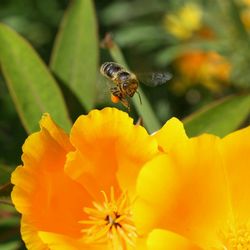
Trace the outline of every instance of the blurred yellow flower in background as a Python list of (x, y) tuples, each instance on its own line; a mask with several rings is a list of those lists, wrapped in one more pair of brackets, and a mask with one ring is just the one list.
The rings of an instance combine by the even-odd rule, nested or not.
[(166, 14), (163, 21), (164, 26), (167, 31), (174, 36), (182, 40), (184, 40), (190, 38), (193, 34), (195, 32), (201, 28), (202, 24), (202, 12), (201, 8), (197, 5), (193, 3), (187, 3), (175, 14)]
[(205, 51), (195, 50), (183, 54), (175, 61), (175, 65), (183, 80), (182, 82), (176, 82), (173, 88), (178, 92), (183, 92), (189, 87), (194, 85), (201, 84), (210, 90), (214, 92), (220, 91), (223, 87), (228, 85), (229, 81), (231, 66), (227, 59), (220, 55), (216, 52), (210, 51)]
[(240, 15), (241, 19), (241, 20), (248, 31), (249, 29), (250, 31), (250, 5), (249, 7), (241, 11)]
[(242, 0), (241, 2), (243, 6), (241, 11), (240, 12), (240, 17), (243, 24), (248, 31), (250, 30), (250, 1), (248, 0)]
[(241, 0), (241, 2), (247, 6), (250, 6), (250, 0)]
[[(245, 250), (250, 249), (250, 187), (249, 183), (250, 175), (250, 127), (235, 132), (221, 139), (213, 135), (206, 134), (190, 139), (183, 137), (169, 147), (166, 139), (170, 137), (167, 125), (155, 135), (164, 153), (145, 164), (138, 177), (137, 188), (138, 196), (134, 208), (135, 223), (140, 234), (149, 234), (147, 241), (148, 249), (171, 249), (175, 250), (196, 249), (210, 249)], [(175, 126), (175, 133), (184, 135), (181, 124)]]
[(30, 135), (24, 144), (22, 158), (23, 166), (19, 166), (13, 173), (11, 181), (15, 185), (12, 194), (12, 199), (18, 211), (22, 214), (21, 229), (22, 237), (28, 249), (58, 249), (63, 250), (96, 249), (133, 249), (136, 244), (136, 249), (140, 249), (140, 242), (132, 219), (131, 208), (135, 195), (136, 178), (141, 167), (154, 156), (158, 153), (157, 142), (153, 137), (149, 136), (144, 128), (138, 125), (133, 125), (133, 121), (126, 113), (110, 108), (106, 108), (101, 111), (95, 110), (84, 116), (80, 116), (73, 126), (69, 137), (53, 122), (49, 115), (45, 115), (40, 122), (41, 131)]

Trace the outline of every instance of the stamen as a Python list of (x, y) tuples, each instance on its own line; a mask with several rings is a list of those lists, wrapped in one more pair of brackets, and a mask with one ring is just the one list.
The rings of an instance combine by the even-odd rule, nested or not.
[(227, 230), (222, 233), (221, 234), (222, 237), (221, 238), (224, 245), (224, 249), (227, 250), (249, 250), (250, 248), (250, 229), (248, 225), (246, 224), (237, 224), (233, 223), (235, 224), (230, 224), (230, 225)]
[(91, 244), (95, 244), (106, 243), (111, 246), (111, 249), (116, 250), (126, 250), (130, 246), (134, 247), (136, 239), (138, 236), (132, 218), (131, 209), (131, 205), (127, 193), (122, 193), (116, 200), (115, 195), (114, 189), (115, 188), (111, 187), (110, 196), (110, 200), (104, 191), (100, 191), (103, 195), (104, 199), (103, 203), (93, 202), (93, 207), (89, 208), (85, 207), (84, 210), (89, 216), (88, 220), (78, 222), (90, 226), (82, 230), (85, 236), (84, 237), (86, 243)]

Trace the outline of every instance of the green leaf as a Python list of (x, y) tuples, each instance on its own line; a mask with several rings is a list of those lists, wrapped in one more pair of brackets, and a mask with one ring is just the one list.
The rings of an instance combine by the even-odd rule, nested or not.
[(93, 108), (95, 96), (98, 64), (98, 46), (97, 27), (95, 14), (93, 4), (91, 0), (74, 0), (71, 4), (63, 19), (60, 30), (57, 36), (52, 55), (50, 67), (55, 74), (75, 95), (86, 109), (87, 110)]
[(194, 136), (198, 135), (202, 133), (211, 133), (222, 137), (235, 130), (238, 128), (250, 113), (250, 94), (247, 95), (231, 96), (219, 101), (210, 104), (196, 113), (187, 118), (183, 121), (186, 131), (189, 136)]
[[(141, 117), (145, 126), (150, 133), (154, 132), (160, 129), (161, 125), (154, 112), (151, 107), (151, 106), (143, 92), (141, 88), (139, 86), (138, 90), (140, 94), (142, 103), (141, 105), (139, 98), (136, 96), (132, 98), (133, 103), (138, 113)], [(110, 52), (111, 55), (115, 62), (116, 62), (122, 65), (127, 68), (129, 68), (126, 62), (120, 49), (117, 45), (117, 44), (112, 41), (107, 41), (107, 47), (109, 48)]]
[(137, 45), (143, 45), (141, 44), (145, 42), (153, 41), (158, 44), (160, 40), (165, 42), (166, 38), (166, 34), (163, 32), (161, 27), (156, 27), (155, 25), (151, 25), (139, 24), (135, 25), (134, 23), (131, 25), (125, 25), (127, 26), (121, 28), (117, 31), (115, 32), (115, 36), (116, 40), (120, 47), (127, 46), (127, 47)]
[(14, 31), (5, 25), (0, 23), (0, 62), (2, 67), (2, 71), (7, 83), (11, 95), (24, 127), (28, 133), (38, 130), (38, 122), (44, 112), (48, 112), (59, 125), (68, 130), (71, 125), (62, 95), (55, 81), (46, 67), (29, 43)]
[(19, 249), (20, 245), (21, 247), (21, 242), (19, 241), (12, 241), (14, 242), (2, 243), (0, 245), (0, 249), (3, 250), (14, 250)]
[(1, 163), (0, 164), (0, 192), (1, 190), (1, 186), (6, 183), (10, 180), (10, 176), (13, 170), (14, 169), (9, 166), (5, 165)]
[(225, 17), (229, 20), (231, 28), (232, 29), (233, 27), (234, 36), (232, 37), (236, 37), (238, 34), (238, 38), (241, 39), (245, 40), (246, 43), (248, 43), (248, 34), (247, 30), (242, 21), (241, 16), (241, 9), (239, 5), (236, 0), (229, 0), (227, 1), (217, 1), (218, 7), (220, 7), (220, 11), (219, 9), (217, 10), (221, 12), (220, 13), (220, 15), (225, 15)]
[(179, 56), (183, 54), (187, 49), (187, 48), (182, 45), (176, 45), (162, 50), (156, 54), (156, 59), (155, 59), (157, 64), (160, 65), (168, 65)]

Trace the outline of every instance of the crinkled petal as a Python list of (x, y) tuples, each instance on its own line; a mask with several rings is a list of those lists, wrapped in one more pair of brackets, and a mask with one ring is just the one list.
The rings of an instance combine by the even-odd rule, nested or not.
[(147, 239), (147, 249), (150, 250), (164, 250), (168, 249), (175, 250), (201, 250), (203, 249), (199, 247), (188, 239), (183, 237), (182, 236), (170, 231), (158, 229), (154, 229), (149, 235)]
[(250, 125), (248, 128), (242, 129), (231, 134), (222, 139), (222, 147), (223, 157), (225, 161), (226, 170), (228, 175), (228, 180), (230, 188), (232, 206), (234, 210), (234, 214), (238, 220), (243, 222), (250, 221), (250, 183), (249, 185), (250, 177)]
[(37, 229), (24, 217), (23, 217), (21, 221), (21, 233), (23, 241), (24, 241), (27, 248), (28, 249), (45, 250), (49, 250), (48, 246), (42, 240), (39, 236), (38, 233)]
[(58, 127), (54, 124), (49, 115), (45, 115), (41, 121), (41, 131), (33, 134), (26, 139), (23, 149), (23, 166), (20, 166), (13, 172), (11, 182), (15, 185), (11, 195), (13, 202), (18, 210), (25, 218), (26, 224), (30, 223), (30, 226), (35, 230), (50, 231), (58, 233), (64, 233), (70, 236), (79, 236), (81, 227), (79, 221), (85, 219), (83, 208), (86, 205), (90, 205), (90, 197), (80, 184), (75, 182), (64, 173), (64, 166), (66, 158), (66, 154), (72, 149), (68, 136)]
[[(217, 229), (225, 222), (228, 215), (226, 211), (230, 211), (229, 196), (225, 175), (223, 162), (219, 150), (219, 139), (211, 135), (204, 135), (199, 137), (187, 140), (183, 143), (175, 145), (166, 155), (159, 156), (145, 165), (141, 171), (138, 178), (137, 189), (139, 196), (135, 204), (134, 213), (135, 221), (137, 226), (141, 232), (146, 232), (154, 228), (158, 228), (173, 231), (190, 239), (200, 245), (205, 247), (218, 246)], [(147, 214), (152, 221), (143, 222), (140, 217), (147, 218)]]
[[(23, 152), (22, 159), (24, 165), (30, 165), (35, 164), (39, 161), (41, 165), (42, 165), (53, 170), (58, 166), (63, 169), (63, 164), (57, 164), (59, 165), (54, 164), (55, 155), (58, 153), (58, 161), (65, 162), (65, 153), (72, 149), (68, 136), (63, 130), (54, 123), (49, 114), (44, 114), (40, 122), (41, 132), (35, 133), (28, 137), (22, 148), (24, 153)], [(43, 157), (47, 152), (51, 152), (47, 157)], [(45, 147), (48, 143), (50, 147)], [(59, 153), (64, 152), (64, 155)]]
[(184, 127), (181, 121), (180, 121), (176, 118), (171, 118), (171, 119), (167, 121), (165, 125), (158, 131), (153, 135), (156, 139), (160, 148), (165, 152), (168, 152), (174, 144), (180, 143), (188, 139), (187, 135), (186, 135)]
[(70, 177), (83, 185), (95, 199), (102, 199), (101, 191), (104, 191), (109, 194), (112, 185), (115, 191), (122, 189), (134, 193), (136, 178), (141, 167), (157, 153), (157, 144), (155, 140), (147, 134), (146, 130), (142, 127), (137, 125), (133, 125), (133, 121), (126, 113), (113, 108), (106, 108), (100, 111), (96, 110), (91, 111), (88, 115), (80, 116), (75, 123), (72, 129), (70, 138), (72, 143), (77, 150), (69, 155), (66, 168), (66, 172)]

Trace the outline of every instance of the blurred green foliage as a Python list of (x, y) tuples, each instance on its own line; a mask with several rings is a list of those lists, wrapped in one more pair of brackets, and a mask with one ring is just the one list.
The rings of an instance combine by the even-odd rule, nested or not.
[[(56, 0), (1, 0), (0, 5), (0, 61), (1, 68), (0, 87), (0, 199), (0, 250), (25, 249), (19, 234), (19, 216), (13, 207), (5, 203), (10, 203), (9, 196), (11, 191), (10, 174), (17, 165), (21, 163), (21, 147), (28, 133), (37, 130), (39, 117), (45, 112), (50, 112), (58, 123), (66, 129), (70, 127), (70, 118), (73, 122), (79, 114), (87, 113), (90, 109), (114, 106), (127, 111), (121, 104), (111, 104), (108, 88), (103, 78), (98, 73), (100, 63), (113, 60), (126, 65), (135, 73), (165, 72), (170, 71), (173, 76), (171, 81), (154, 89), (141, 84), (140, 89), (143, 101), (141, 105), (137, 96), (132, 99), (133, 106), (130, 114), (136, 121), (141, 115), (145, 127), (151, 132), (156, 131), (171, 115), (183, 119), (187, 132), (191, 136), (206, 132), (214, 133), (221, 136), (249, 124), (250, 103), (249, 99), (250, 77), (250, 7), (245, 0), (217, 0), (213, 1), (197, 0), (190, 1), (160, 0), (105, 0), (101, 1), (81, 0), (62, 1)], [(102, 42), (107, 33), (111, 34), (113, 41), (109, 44)]]

